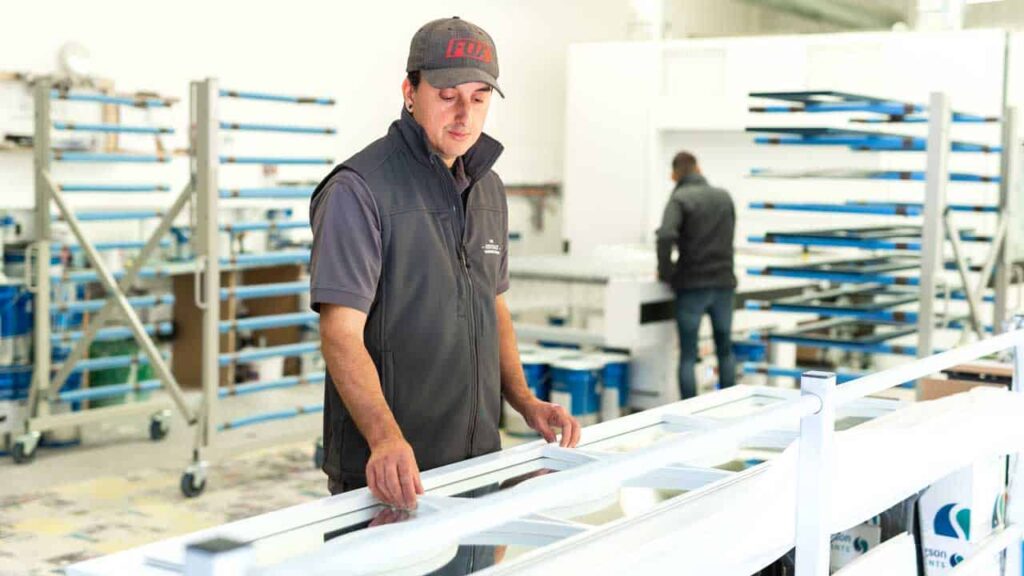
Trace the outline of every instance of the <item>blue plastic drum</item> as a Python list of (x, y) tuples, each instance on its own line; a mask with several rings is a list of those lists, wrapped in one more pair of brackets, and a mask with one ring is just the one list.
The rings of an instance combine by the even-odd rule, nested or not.
[(551, 374), (552, 386), (549, 400), (564, 407), (585, 426), (597, 422), (600, 408), (600, 381), (603, 362), (595, 358), (582, 357), (563, 359), (553, 362), (551, 366)]
[(5, 285), (0, 285), (0, 366), (19, 364), (26, 364), (30, 362), (31, 343), (33, 324), (32, 306), (33, 300), (32, 295), (21, 286)]
[(597, 356), (605, 363), (601, 373), (602, 379), (601, 421), (606, 421), (621, 416), (629, 403), (629, 375), (630, 357), (624, 354), (610, 353), (604, 353)]

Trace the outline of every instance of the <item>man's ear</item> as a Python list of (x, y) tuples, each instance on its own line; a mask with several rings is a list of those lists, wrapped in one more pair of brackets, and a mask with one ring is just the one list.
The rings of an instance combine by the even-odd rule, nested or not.
[(411, 111), (411, 106), (414, 101), (415, 89), (407, 78), (402, 82), (403, 104), (407, 110)]

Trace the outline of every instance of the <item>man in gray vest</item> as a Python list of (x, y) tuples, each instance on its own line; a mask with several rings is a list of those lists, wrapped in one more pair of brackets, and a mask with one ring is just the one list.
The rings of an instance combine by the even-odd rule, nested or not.
[(310, 219), (314, 237), (310, 270), (312, 308), (319, 312), (322, 350), (327, 366), (323, 428), (326, 472), (332, 494), (367, 486), (378, 499), (398, 508), (414, 508), (422, 488), (419, 472), (499, 450), (499, 422), (502, 395), (548, 442), (556, 440), (554, 429), (561, 429), (561, 446), (576, 446), (581, 427), (562, 407), (536, 399), (527, 387), (519, 359), (510, 313), (502, 295), (508, 288), (507, 204), (503, 183), (491, 169), (503, 147), (482, 131), (493, 90), (499, 92), (497, 55), (491, 37), (479, 27), (456, 17), (428, 22), (412, 38), (403, 91), (404, 107), (386, 135), (334, 169), (317, 188), (311, 200)]
[[(658, 276), (675, 290), (680, 352), (678, 380), (682, 400), (697, 395), (695, 367), (698, 357), (699, 330), (704, 314), (710, 317), (718, 365), (720, 389), (735, 384), (735, 359), (732, 351), (731, 330), (735, 290), (737, 282), (734, 272), (734, 256), (735, 208), (728, 191), (710, 185), (702, 174), (695, 155), (684, 151), (677, 154), (672, 161), (672, 176), (676, 186), (666, 206), (661, 226), (657, 232)], [(672, 256), (673, 247), (677, 249), (677, 259), (673, 263)]]

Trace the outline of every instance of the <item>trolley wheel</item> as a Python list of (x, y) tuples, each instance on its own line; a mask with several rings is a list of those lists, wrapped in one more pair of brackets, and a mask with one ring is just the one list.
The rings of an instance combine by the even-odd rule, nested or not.
[(26, 464), (31, 463), (34, 459), (37, 451), (35, 446), (30, 446), (31, 443), (23, 439), (19, 439), (14, 442), (12, 449), (12, 455), (13, 459), (16, 464)]
[(325, 455), (323, 441), (320, 437), (315, 444), (313, 460), (314, 465), (316, 469), (321, 469), (324, 464)]
[(149, 436), (152, 441), (158, 441), (163, 439), (167, 436), (169, 429), (169, 424), (164, 420), (154, 416), (151, 420), (149, 427)]
[(180, 486), (182, 494), (187, 498), (193, 498), (199, 495), (204, 491), (206, 483), (205, 478), (200, 480), (197, 484), (195, 475), (191, 472), (187, 472), (182, 475)]

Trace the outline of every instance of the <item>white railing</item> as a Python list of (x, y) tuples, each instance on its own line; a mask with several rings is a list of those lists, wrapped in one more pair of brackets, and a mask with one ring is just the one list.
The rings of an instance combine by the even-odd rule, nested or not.
[[(411, 521), (353, 533), (324, 544), (318, 550), (256, 571), (228, 569), (245, 552), (237, 549), (222, 553), (213, 550), (188, 548), (186, 574), (330, 574), (337, 570), (335, 562), (344, 557), (344, 565), (357, 572), (401, 550), (403, 556), (429, 555), (441, 546), (530, 515), (618, 489), (625, 481), (671, 464), (698, 459), (767, 430), (783, 428), (795, 418), (800, 418), (800, 438), (796, 538), (796, 576), (827, 576), (829, 572), (831, 477), (836, 409), (845, 404), (968, 361), (1009, 349), (1014, 351), (1013, 390), (1019, 392), (1024, 385), (1024, 316), (1016, 317), (1011, 332), (922, 359), (837, 386), (835, 373), (811, 372), (802, 376), (800, 397), (766, 407), (755, 416), (715, 423), (700, 431), (676, 436), (641, 450), (571, 468), (459, 506), (446, 507)], [(980, 558), (1006, 550), (1019, 561), (1020, 545), (1020, 520), (1010, 513), (1006, 527), (982, 543), (971, 558)], [(980, 560), (968, 560), (956, 568), (957, 576), (966, 576)]]
[[(1024, 316), (1017, 316), (1011, 323), (1012, 330), (998, 336), (931, 356), (836, 386), (835, 373), (806, 372), (801, 379), (802, 396), (815, 398), (821, 409), (802, 416), (800, 430), (796, 543), (796, 576), (823, 576), (829, 574), (830, 534), (828, 521), (831, 492), (832, 447), (835, 425), (835, 408), (844, 404), (941, 371), (960, 364), (1012, 348), (1014, 352), (1012, 390), (1019, 393), (1024, 387)], [(1005, 550), (1019, 567), (1020, 543), (1019, 518), (1007, 518), (1007, 528), (999, 533), (1000, 538), (988, 541), (971, 557), (980, 557)], [(965, 562), (951, 573), (960, 576), (969, 574), (975, 562)]]

